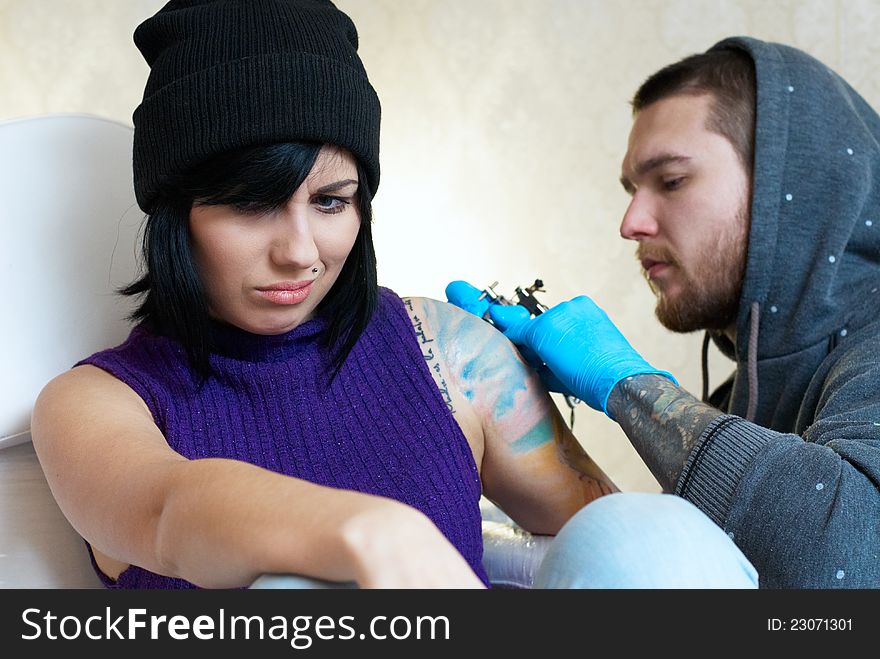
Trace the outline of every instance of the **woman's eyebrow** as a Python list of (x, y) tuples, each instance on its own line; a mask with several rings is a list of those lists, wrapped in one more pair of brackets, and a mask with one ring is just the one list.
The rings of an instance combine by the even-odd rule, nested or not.
[(323, 186), (316, 191), (317, 194), (327, 194), (336, 192), (351, 185), (358, 186), (358, 180), (347, 179), (345, 180), (339, 181)]

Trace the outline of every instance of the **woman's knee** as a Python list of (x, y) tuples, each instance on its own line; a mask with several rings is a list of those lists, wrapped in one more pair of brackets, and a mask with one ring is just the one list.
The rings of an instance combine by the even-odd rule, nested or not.
[(692, 504), (672, 495), (637, 493), (619, 493), (600, 498), (583, 508), (559, 531), (539, 571), (536, 585), (546, 587), (753, 587), (758, 582), (754, 569), (724, 532)]
[(682, 498), (667, 494), (633, 493), (616, 493), (599, 498), (583, 508), (570, 519), (562, 530), (567, 534), (581, 534), (637, 532), (642, 538), (653, 532), (667, 534), (672, 529), (689, 530), (696, 533), (704, 531), (721, 531), (711, 520), (694, 505)]

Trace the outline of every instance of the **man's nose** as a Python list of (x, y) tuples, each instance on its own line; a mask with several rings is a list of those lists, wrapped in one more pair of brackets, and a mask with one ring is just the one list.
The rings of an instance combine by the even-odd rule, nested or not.
[(657, 211), (647, 195), (640, 194), (637, 190), (632, 196), (630, 203), (623, 217), (620, 227), (620, 234), (624, 239), (637, 240), (656, 236), (658, 232)]

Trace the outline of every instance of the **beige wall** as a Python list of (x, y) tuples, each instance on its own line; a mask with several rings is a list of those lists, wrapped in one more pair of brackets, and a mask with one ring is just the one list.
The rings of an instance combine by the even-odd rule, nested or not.
[[(876, 107), (880, 107), (880, 43), (880, 0), (338, 0), (360, 28), (362, 57), (383, 103), (382, 182), (376, 202), (376, 238), (381, 282), (402, 294), (441, 297), (447, 280), (462, 277), (482, 286), (498, 279), (505, 294), (540, 275), (549, 290), (543, 298), (551, 304), (583, 292), (593, 295), (648, 360), (677, 374), (684, 385), (699, 393), (699, 336), (675, 336), (659, 328), (652, 316), (652, 298), (638, 273), (633, 246), (620, 239), (616, 229), (627, 200), (617, 181), (629, 125), (627, 101), (637, 85), (654, 70), (682, 56), (704, 50), (726, 35), (745, 34), (798, 46), (820, 58), (847, 78)], [(135, 26), (165, 3), (159, 0), (0, 0), (0, 119), (51, 112), (89, 112), (129, 122), (148, 71), (130, 39)], [(655, 490), (659, 488), (613, 423), (580, 405), (575, 428), (583, 443), (625, 490)], [(713, 361), (713, 382), (718, 383), (730, 367), (720, 357)]]

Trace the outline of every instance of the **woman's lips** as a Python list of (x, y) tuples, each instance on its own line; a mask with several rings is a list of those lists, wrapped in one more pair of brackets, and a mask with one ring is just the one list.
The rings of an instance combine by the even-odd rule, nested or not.
[(264, 288), (257, 289), (257, 293), (265, 299), (275, 304), (284, 305), (293, 305), (298, 304), (307, 299), (311, 292), (313, 281), (299, 282), (279, 284)]

